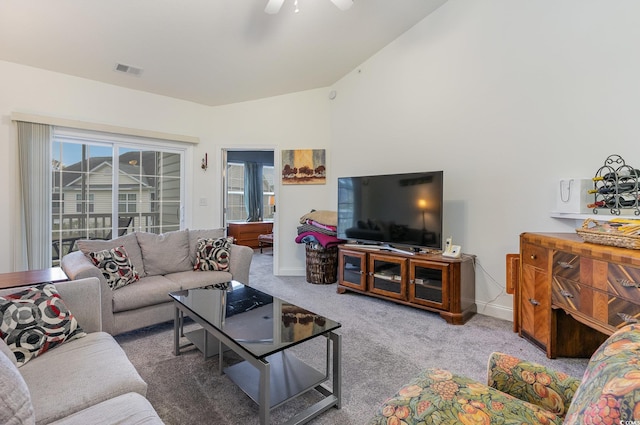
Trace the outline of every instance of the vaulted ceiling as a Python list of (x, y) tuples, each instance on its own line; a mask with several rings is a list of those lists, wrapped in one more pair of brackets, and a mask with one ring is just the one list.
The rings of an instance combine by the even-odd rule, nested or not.
[[(0, 0), (0, 59), (129, 88), (187, 100), (207, 105), (221, 105), (329, 86), (338, 80), (443, 4), (447, 0), (355, 0), (351, 8), (343, 12), (329, 0), (298, 0), (299, 13), (294, 13), (294, 0), (286, 0), (279, 14), (271, 15), (264, 13), (266, 0)], [(118, 63), (142, 70), (139, 75), (114, 71)]]

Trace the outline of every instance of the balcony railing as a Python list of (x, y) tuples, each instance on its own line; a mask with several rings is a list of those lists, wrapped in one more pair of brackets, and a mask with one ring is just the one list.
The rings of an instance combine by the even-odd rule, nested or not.
[[(52, 237), (52, 265), (58, 265), (63, 256), (77, 249), (76, 241), (80, 239), (101, 239), (108, 240), (113, 238), (112, 229), (112, 214), (92, 214), (88, 215), (82, 214), (66, 214), (58, 218), (54, 218)], [(160, 213), (154, 212), (150, 213), (120, 214), (119, 219), (117, 237), (135, 231), (141, 231), (155, 233), (179, 229), (179, 223), (160, 223)]]

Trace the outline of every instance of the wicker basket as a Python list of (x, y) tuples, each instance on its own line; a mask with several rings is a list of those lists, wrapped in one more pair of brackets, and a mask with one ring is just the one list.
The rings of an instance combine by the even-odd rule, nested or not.
[(338, 255), (338, 250), (337, 246), (326, 248), (320, 247), (315, 247), (310, 244), (306, 244), (306, 278), (309, 283), (316, 284), (330, 284), (337, 281)]
[(577, 234), (586, 242), (632, 249), (640, 249), (640, 236), (612, 233), (591, 229), (588, 227), (592, 223), (598, 224), (598, 222), (589, 218), (584, 221), (581, 228), (576, 230)]

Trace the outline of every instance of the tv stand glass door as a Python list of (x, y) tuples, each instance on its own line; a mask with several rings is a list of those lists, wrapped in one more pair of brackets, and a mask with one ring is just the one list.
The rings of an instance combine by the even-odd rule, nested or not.
[(401, 257), (375, 253), (369, 254), (369, 284), (370, 292), (388, 297), (402, 300), (406, 300), (406, 277), (407, 260)]
[(409, 297), (409, 301), (413, 303), (432, 307), (442, 309), (449, 305), (448, 285), (445, 283), (449, 281), (449, 266), (445, 264), (428, 261), (415, 260), (410, 262)]

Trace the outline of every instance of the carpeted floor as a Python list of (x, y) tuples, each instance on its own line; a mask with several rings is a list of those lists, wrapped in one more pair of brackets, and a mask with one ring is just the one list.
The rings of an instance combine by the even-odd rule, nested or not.
[[(477, 314), (463, 326), (448, 325), (439, 315), (352, 293), (336, 294), (336, 284), (316, 285), (307, 283), (304, 277), (279, 277), (272, 274), (272, 255), (256, 251), (251, 268), (250, 282), (252, 286), (342, 323), (339, 332), (342, 336), (343, 391), (342, 410), (331, 409), (309, 423), (319, 425), (337, 425), (364, 424), (381, 402), (393, 394), (406, 382), (421, 370), (431, 367), (439, 367), (486, 382), (486, 361), (491, 352), (500, 351), (543, 364), (577, 377), (582, 376), (587, 359), (547, 359), (543, 352), (513, 332), (511, 322)], [(148, 385), (148, 398), (166, 424), (259, 424), (256, 404), (227, 378), (217, 374), (217, 356), (204, 361), (201, 352), (191, 350), (177, 357), (173, 355), (173, 324), (168, 323), (121, 335), (116, 338)], [(323, 371), (324, 365), (325, 343), (323, 338), (294, 347), (293, 351), (298, 357)], [(272, 423), (282, 423), (309, 404), (319, 399), (313, 391), (272, 410)], [(235, 363), (240, 359), (232, 353), (225, 355), (225, 363)]]

